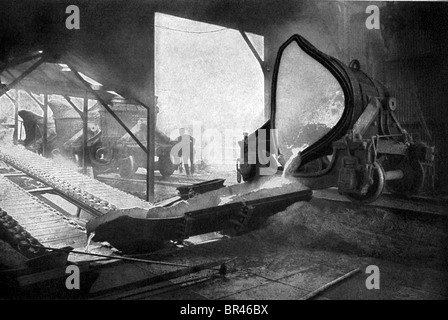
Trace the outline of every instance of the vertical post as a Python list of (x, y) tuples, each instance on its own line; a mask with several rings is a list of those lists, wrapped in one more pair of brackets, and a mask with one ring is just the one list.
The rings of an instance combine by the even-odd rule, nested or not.
[(82, 169), (84, 174), (88, 173), (87, 172), (87, 160), (88, 130), (88, 102), (87, 93), (86, 91), (86, 96), (84, 97), (83, 104), (83, 118), (82, 116), (83, 124), (83, 132), (82, 151)]
[(270, 101), (271, 79), (271, 74), (270, 72), (271, 68), (269, 64), (270, 62), (269, 57), (270, 59), (269, 52), (269, 45), (266, 43), (269, 43), (268, 37), (265, 33), (264, 38), (264, 57), (261, 57), (248, 37), (244, 30), (240, 27), (240, 33), (251, 51), (259, 63), (264, 77), (264, 99), (265, 101), (264, 106), (264, 110), (265, 120), (269, 119), (270, 115), (270, 108), (271, 104)]
[(48, 123), (48, 95), (46, 92), (44, 95), (43, 114), (43, 131), (42, 135), (43, 149), (42, 154), (44, 157), (47, 156), (47, 143)]
[(18, 125), (18, 121), (19, 101), (19, 89), (15, 90), (14, 110), (14, 123), (13, 142), (15, 144), (17, 144), (19, 139)]
[(82, 208), (81, 210), (81, 207), (77, 207), (76, 216), (78, 218), (80, 218), (81, 212)]
[(147, 117), (147, 165), (146, 188), (146, 200), (149, 202), (154, 202), (154, 167), (155, 145), (155, 127), (156, 123), (155, 118), (156, 113), (155, 110), (155, 73), (154, 69), (155, 67), (155, 46), (154, 17), (155, 13), (152, 13), (150, 17), (149, 26), (150, 26), (149, 35), (149, 55), (148, 59), (150, 67), (148, 76), (150, 80), (149, 83), (148, 94), (150, 103), (148, 104)]
[[(272, 72), (269, 72), (265, 69), (263, 73), (264, 79), (264, 120), (268, 120), (271, 116), (271, 98)], [(274, 37), (272, 37), (272, 31), (270, 28), (264, 35), (264, 55), (263, 59), (265, 63), (265, 66), (269, 68), (273, 68), (272, 53), (272, 45)]]

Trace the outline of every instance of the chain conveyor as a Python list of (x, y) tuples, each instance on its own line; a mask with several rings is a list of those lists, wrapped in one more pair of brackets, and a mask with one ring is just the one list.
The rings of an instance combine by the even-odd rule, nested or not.
[(4, 161), (10, 165), (53, 188), (61, 195), (82, 206), (96, 216), (100, 216), (105, 214), (112, 210), (128, 209), (135, 208), (148, 209), (153, 207), (152, 204), (129, 194), (114, 188), (64, 166), (50, 159), (45, 158), (22, 147), (10, 144), (0, 147), (0, 160)]
[[(38, 249), (32, 248), (27, 244), (38, 245), (55, 248), (62, 248), (68, 246), (75, 248), (86, 248), (88, 241), (85, 229), (70, 219), (26, 191), (5, 177), (0, 174), (0, 226), (3, 231), (11, 241), (13, 246), (23, 254), (30, 258), (37, 256), (41, 253)], [(99, 244), (91, 242), (89, 245), (90, 250), (110, 251), (110, 249)], [(78, 256), (75, 260), (79, 260)]]

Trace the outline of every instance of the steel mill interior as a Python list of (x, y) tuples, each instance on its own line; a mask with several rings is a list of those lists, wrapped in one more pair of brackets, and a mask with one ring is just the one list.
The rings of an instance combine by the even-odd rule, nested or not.
[(42, 1), (21, 0), (1, 5), (0, 27), (0, 299), (191, 300), (445, 300), (448, 296), (448, 143), (447, 139), (448, 99), (448, 3), (401, 1), (224, 0)]

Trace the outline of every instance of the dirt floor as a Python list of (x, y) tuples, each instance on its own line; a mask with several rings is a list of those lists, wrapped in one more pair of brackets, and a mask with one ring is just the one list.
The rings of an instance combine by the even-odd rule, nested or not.
[[(446, 216), (363, 206), (350, 203), (313, 198), (310, 202), (299, 202), (292, 205), (286, 210), (270, 217), (260, 229), (240, 236), (229, 238), (214, 234), (188, 239), (185, 243), (190, 245), (179, 247), (172, 245), (163, 250), (158, 259), (168, 262), (195, 265), (207, 262), (234, 259), (227, 267), (226, 276), (219, 275), (217, 268), (181, 277), (152, 286), (112, 297), (127, 299), (274, 299), (291, 300), (300, 299), (324, 285), (358, 268), (358, 273), (327, 289), (312, 299), (446, 299), (448, 295), (448, 222)], [(183, 268), (140, 263), (120, 263), (104, 267), (92, 288), (92, 293), (122, 284), (149, 278)], [(177, 195), (176, 187), (216, 178), (226, 178), (225, 186), (236, 183), (236, 173), (228, 167), (220, 170), (200, 171), (191, 178), (177, 172), (169, 178), (157, 177), (156, 194), (161, 200)], [(377, 265), (380, 271), (380, 289), (367, 290), (366, 285), (366, 268), (370, 265)], [(133, 182), (113, 182), (116, 187), (132, 189), (136, 192), (144, 186), (143, 174), (138, 172)], [(194, 279), (194, 283), (187, 286), (180, 283)], [(168, 285), (170, 289), (156, 289), (163, 285)]]
[[(186, 288), (180, 288), (164, 293), (149, 291), (137, 294), (131, 294), (126, 298), (135, 299), (299, 299), (322, 286), (359, 267), (360, 272), (319, 294), (313, 299), (444, 299), (448, 297), (448, 248), (447, 217), (443, 216), (364, 206), (315, 198), (308, 202), (295, 203), (286, 210), (271, 217), (261, 229), (233, 238), (193, 245), (179, 249), (163, 260), (191, 265), (217, 260), (237, 258), (231, 263), (226, 277), (216, 277), (211, 280)], [(207, 171), (199, 171), (191, 178), (177, 172), (169, 178), (161, 178), (162, 184), (156, 184), (156, 196), (161, 200), (177, 194), (176, 184), (188, 184), (216, 178), (226, 178), (226, 185), (236, 184), (236, 173), (230, 168), (211, 168)], [(123, 270), (138, 268), (138, 272), (127, 270), (135, 275), (142, 273), (142, 278), (165, 273), (171, 268), (145, 264), (122, 265)], [(366, 269), (369, 265), (378, 265), (381, 275), (380, 290), (367, 290), (365, 283), (367, 278)], [(104, 286), (100, 282), (113, 283), (115, 272), (110, 271), (107, 277), (96, 284), (98, 290)], [(213, 270), (191, 275), (191, 278), (200, 277), (217, 271)], [(186, 277), (174, 281), (184, 281)], [(162, 182), (168, 182), (174, 185), (167, 185)]]
[[(215, 277), (196, 285), (162, 293), (150, 290), (128, 295), (127, 299), (270, 299), (292, 300), (303, 298), (309, 293), (359, 267), (359, 272), (317, 295), (312, 299), (444, 299), (448, 297), (448, 284), (446, 219), (438, 217), (410, 217), (384, 210), (346, 205), (319, 199), (314, 199), (310, 202), (297, 203), (268, 220), (263, 228), (241, 236), (182, 248), (163, 258), (167, 261), (191, 265), (225, 259), (236, 259), (228, 265), (228, 274), (223, 277)], [(368, 275), (365, 268), (370, 265), (377, 265), (380, 271), (380, 290), (368, 290), (365, 285)], [(166, 267), (144, 264), (133, 265), (128, 268), (138, 268), (139, 272), (146, 273), (146, 277), (170, 271)], [(193, 274), (189, 278), (217, 274), (216, 269)], [(110, 272), (106, 282), (111, 283), (110, 279), (123, 274)], [(184, 282), (187, 276), (173, 281)], [(101, 276), (95, 288), (101, 287)]]

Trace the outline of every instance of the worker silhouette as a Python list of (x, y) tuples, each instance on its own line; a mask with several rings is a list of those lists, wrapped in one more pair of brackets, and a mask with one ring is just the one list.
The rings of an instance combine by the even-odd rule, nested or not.
[[(185, 133), (185, 128), (179, 128), (179, 136), (177, 139), (178, 145), (180, 145), (180, 149), (177, 156), (182, 157), (182, 159), (187, 176), (191, 176), (194, 172), (194, 147), (195, 139), (191, 136)], [(190, 169), (189, 162), (191, 165), (191, 171)]]

